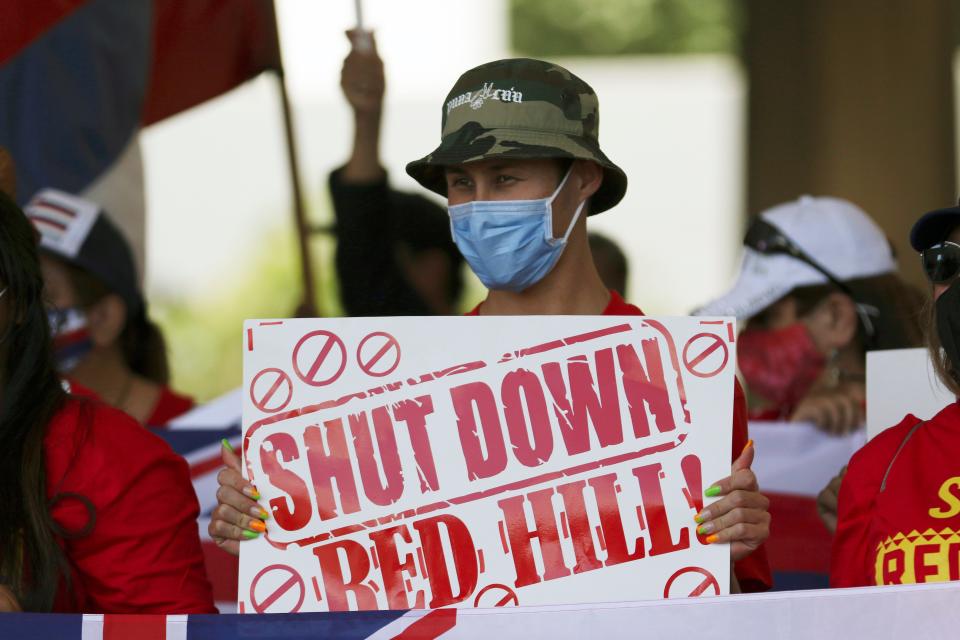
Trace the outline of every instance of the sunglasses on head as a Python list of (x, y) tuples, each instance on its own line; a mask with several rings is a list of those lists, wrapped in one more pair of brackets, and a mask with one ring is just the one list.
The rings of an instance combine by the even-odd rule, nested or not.
[[(806, 264), (820, 273), (834, 286), (853, 300), (858, 314), (865, 330), (868, 339), (872, 340), (876, 334), (870, 315), (876, 316), (879, 312), (876, 308), (857, 301), (857, 297), (849, 287), (807, 254), (793, 241), (774, 225), (757, 216), (749, 226), (744, 241), (744, 245), (764, 255), (787, 255)], [(959, 251), (960, 246), (955, 245)]]
[(945, 284), (955, 279), (960, 271), (960, 245), (946, 241), (928, 248), (921, 252), (921, 261), (924, 273), (929, 281), (933, 284)]

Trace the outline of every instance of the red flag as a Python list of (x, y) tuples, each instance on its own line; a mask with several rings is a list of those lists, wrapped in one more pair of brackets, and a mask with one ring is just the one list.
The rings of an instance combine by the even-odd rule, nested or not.
[(153, 54), (142, 122), (149, 125), (221, 94), (268, 69), (280, 70), (281, 64), (273, 0), (154, 0), (154, 25)]
[(4, 2), (0, 22), (0, 64), (4, 63), (22, 49), (85, 2), (85, 0), (33, 0), (29, 1)]

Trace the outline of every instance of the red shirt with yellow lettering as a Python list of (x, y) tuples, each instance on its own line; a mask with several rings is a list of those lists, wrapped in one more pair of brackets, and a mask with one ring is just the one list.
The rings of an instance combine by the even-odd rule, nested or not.
[(852, 457), (839, 494), (838, 524), (832, 552), (831, 587), (843, 587), (932, 582), (960, 579), (960, 405), (953, 402), (926, 423), (910, 414), (898, 425), (879, 434)]
[[(758, 550), (735, 564), (735, 572), (740, 588), (744, 592), (756, 592), (768, 590), (772, 585), (772, 577), (765, 549), (762, 545)], [(746, 401), (744, 393), (738, 381), (735, 379), (732, 442), (733, 460), (737, 458), (745, 447), (749, 439), (748, 430)], [(640, 316), (645, 315), (640, 308), (627, 302), (615, 291), (611, 291), (610, 301), (601, 315), (618, 316)], [(480, 304), (466, 315), (479, 315)]]

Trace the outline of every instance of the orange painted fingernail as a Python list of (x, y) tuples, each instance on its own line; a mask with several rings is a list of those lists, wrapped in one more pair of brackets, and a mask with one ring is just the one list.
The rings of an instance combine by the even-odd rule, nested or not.
[(754, 442), (751, 438), (750, 438), (744, 447), (741, 452), (741, 455), (748, 450), (746, 449), (748, 449), (753, 446)]
[(713, 534), (706, 538), (707, 545), (708, 544), (712, 544), (718, 541), (718, 539), (719, 539), (717, 534)]
[(250, 530), (260, 533), (264, 533), (266, 531), (266, 527), (265, 523), (261, 520), (256, 519), (251, 521), (249, 525), (248, 525)]
[(242, 491), (245, 495), (254, 500), (258, 500), (262, 497), (259, 492), (256, 488), (251, 485), (247, 485), (249, 486), (244, 487)]

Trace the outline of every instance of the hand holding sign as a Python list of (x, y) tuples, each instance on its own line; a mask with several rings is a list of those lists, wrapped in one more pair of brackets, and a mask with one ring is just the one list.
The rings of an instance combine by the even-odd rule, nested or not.
[(226, 467), (220, 471), (217, 477), (220, 486), (217, 492), (218, 506), (214, 509), (208, 529), (210, 535), (220, 548), (234, 555), (239, 555), (239, 542), (257, 537), (261, 533), (265, 531), (264, 520), (270, 516), (254, 499), (260, 497), (255, 487), (246, 481), (242, 476), (240, 458), (225, 442), (221, 453)]
[(756, 476), (750, 468), (756, 451), (753, 442), (749, 441), (738, 459), (733, 463), (731, 475), (715, 483), (704, 493), (708, 497), (723, 496), (723, 498), (703, 509), (696, 519), (700, 524), (697, 533), (710, 535), (706, 540), (710, 543), (731, 543), (731, 560), (737, 561), (749, 555), (761, 545), (769, 536), (770, 515), (768, 510), (770, 501), (760, 493)]

